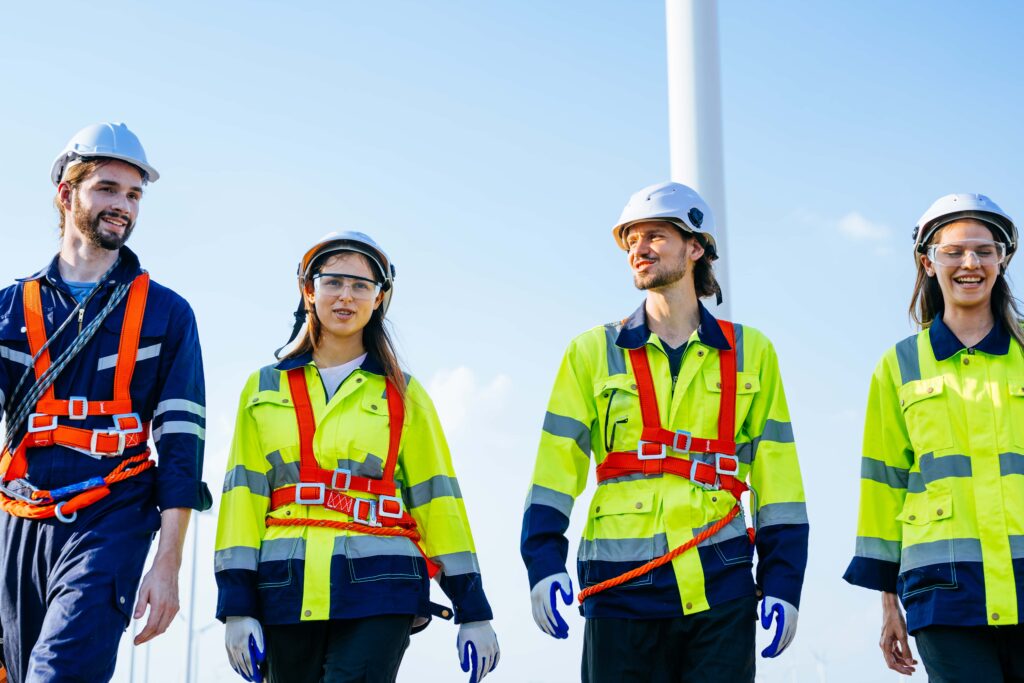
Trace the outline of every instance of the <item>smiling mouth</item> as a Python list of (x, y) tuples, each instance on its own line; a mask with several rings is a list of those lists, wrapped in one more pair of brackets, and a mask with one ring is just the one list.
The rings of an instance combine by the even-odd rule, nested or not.
[(963, 286), (974, 286), (979, 285), (983, 282), (983, 278), (979, 276), (963, 276), (959, 277), (954, 277), (953, 279), (956, 284)]
[(103, 223), (108, 226), (123, 230), (127, 227), (128, 221), (120, 217), (108, 214), (101, 214), (100, 218)]

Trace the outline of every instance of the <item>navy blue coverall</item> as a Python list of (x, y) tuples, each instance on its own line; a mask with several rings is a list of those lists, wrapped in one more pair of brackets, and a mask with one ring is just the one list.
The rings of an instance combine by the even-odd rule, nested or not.
[[(159, 466), (111, 486), (111, 495), (80, 511), (71, 524), (52, 519), (37, 521), (0, 514), (0, 622), (4, 638), (4, 654), (12, 683), (111, 680), (119, 642), (129, 623), (148, 550), (160, 524), (160, 511), (172, 508), (209, 509), (213, 499), (201, 479), (205, 432), (205, 388), (195, 317), (186, 301), (169, 289), (151, 281), (145, 309), (136, 364), (130, 387), (133, 408), (151, 427)], [(122, 300), (54, 384), (57, 399), (81, 396), (91, 400), (111, 399), (118, 346), (127, 300)], [(31, 364), (23, 311), (22, 286), (18, 283), (0, 291), (0, 404), (8, 417), (35, 378), (30, 374), (15, 396), (14, 389)], [(28, 449), (28, 480), (38, 488), (51, 489), (106, 475), (125, 459), (144, 451), (144, 445), (125, 449), (124, 456), (97, 458), (57, 445)], [(51, 358), (56, 360), (106, 304), (117, 284), (130, 282), (142, 272), (136, 254), (122, 247), (117, 264), (87, 306), (80, 325), (77, 317), (50, 345)], [(50, 338), (77, 304), (59, 274), (56, 257), (48, 267), (27, 279), (39, 279), (46, 332)], [(60, 417), (60, 423), (88, 429), (111, 429), (111, 417), (93, 416), (71, 423)]]

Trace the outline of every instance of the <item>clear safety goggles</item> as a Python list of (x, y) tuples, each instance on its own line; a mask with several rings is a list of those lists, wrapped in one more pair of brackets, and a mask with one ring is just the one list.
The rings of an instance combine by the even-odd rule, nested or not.
[(954, 242), (933, 244), (928, 246), (927, 251), (928, 258), (936, 264), (949, 267), (957, 267), (967, 263), (972, 257), (981, 266), (991, 266), (1001, 264), (1006, 260), (1007, 250), (1004, 243), (981, 239), (973, 239)]
[(352, 275), (337, 273), (318, 273), (313, 276), (314, 290), (318, 296), (333, 298), (341, 297), (347, 292), (352, 299), (360, 301), (372, 300), (378, 295), (382, 288), (381, 284), (371, 279)]

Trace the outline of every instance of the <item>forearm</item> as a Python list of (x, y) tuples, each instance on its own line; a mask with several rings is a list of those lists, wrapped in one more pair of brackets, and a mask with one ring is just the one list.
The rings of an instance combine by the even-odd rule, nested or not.
[(153, 565), (166, 565), (176, 571), (181, 567), (184, 542), (192, 510), (188, 508), (172, 508), (164, 510), (161, 514), (161, 525), (158, 540), (158, 545)]

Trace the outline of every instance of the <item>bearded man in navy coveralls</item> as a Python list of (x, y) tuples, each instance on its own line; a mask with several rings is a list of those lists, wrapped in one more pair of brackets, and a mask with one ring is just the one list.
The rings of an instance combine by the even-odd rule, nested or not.
[[(113, 675), (118, 644), (131, 618), (149, 613), (146, 625), (134, 641), (137, 646), (164, 632), (178, 611), (178, 575), (190, 511), (208, 509), (213, 499), (201, 479), (205, 431), (205, 393), (201, 355), (194, 315), (186, 301), (167, 288), (150, 281), (130, 389), (132, 409), (150, 427), (160, 464), (109, 487), (110, 495), (66, 518), (31, 519), (0, 513), (0, 623), (4, 634), (3, 652), (12, 682), (109, 681)], [(123, 125), (103, 123), (85, 128), (73, 137), (54, 165), (52, 179), (58, 190), (54, 203), (60, 215), (61, 250), (48, 266), (0, 292), (0, 403), (10, 424), (35, 380), (23, 306), (24, 282), (37, 280), (50, 356), (56, 362), (106, 306), (115, 290), (143, 273), (137, 256), (124, 246), (135, 224), (145, 184), (158, 179), (134, 134)], [(53, 387), (57, 399), (110, 400), (127, 299), (122, 299), (57, 377)], [(27, 449), (27, 472), (22, 482), (49, 491), (107, 475), (126, 459), (146, 453), (145, 442), (102, 457), (58, 444)], [(59, 424), (93, 430), (111, 430), (111, 416), (58, 417)], [(139, 583), (155, 532), (160, 538), (152, 567)], [(14, 432), (11, 447), (19, 443), (26, 431), (24, 423)], [(70, 317), (70, 323), (58, 335), (57, 328)]]

